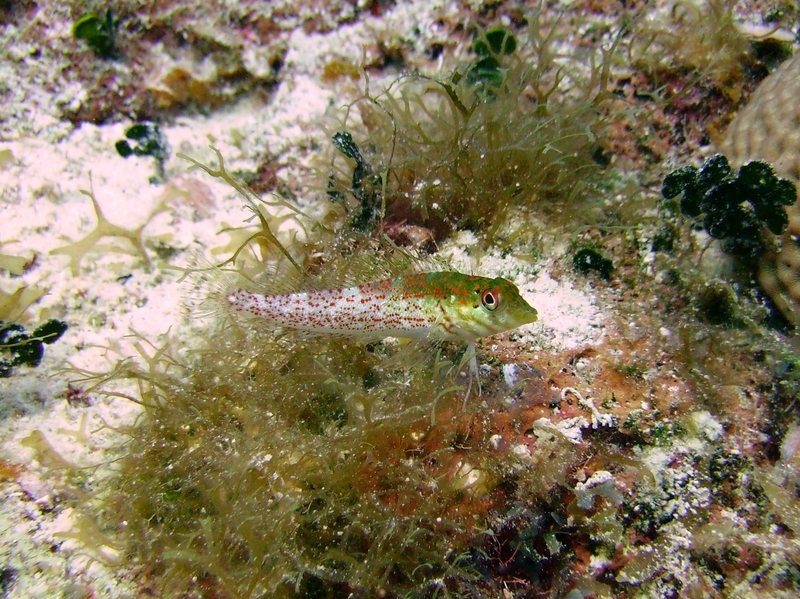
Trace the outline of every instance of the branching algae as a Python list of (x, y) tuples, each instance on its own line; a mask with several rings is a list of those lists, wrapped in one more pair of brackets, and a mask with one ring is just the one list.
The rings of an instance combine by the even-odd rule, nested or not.
[[(169, 339), (158, 349), (139, 342), (142, 365), (125, 360), (110, 374), (83, 373), (85, 388), (111, 388), (116, 381), (134, 380), (145, 415), (128, 430), (116, 484), (103, 501), (102, 520), (120, 530), (135, 561), (152, 567), (152, 575), (166, 597), (192, 592), (204, 595), (243, 597), (371, 596), (376, 594), (447, 595), (481, 575), (469, 547), (482, 544), (482, 534), (489, 525), (492, 493), (503, 495), (501, 463), (488, 431), (472, 411), (463, 412), (464, 386), (453, 383), (454, 364), (443, 347), (427, 358), (408, 361), (405, 352), (383, 344), (357, 343), (350, 339), (370, 340), (375, 332), (341, 320), (349, 314), (332, 306), (357, 304), (362, 326), (377, 321), (382, 333), (468, 341), (533, 320), (536, 314), (508, 281), (438, 271), (385, 279), (374, 278), (378, 271), (407, 270), (411, 255), (387, 242), (354, 241), (345, 233), (330, 243), (316, 275), (300, 265), (317, 262), (284, 248), (269, 229), (269, 214), (246, 187), (236, 183), (257, 215), (262, 228), (244, 243), (266, 241), (275, 268), (229, 268), (238, 285), (221, 295), (219, 285), (210, 286), (216, 300), (229, 303), (225, 318), (209, 331), (206, 346), (187, 356)], [(335, 290), (256, 295), (239, 289), (290, 289), (297, 284), (323, 286), (356, 278), (373, 284)], [(221, 162), (218, 170), (201, 165), (209, 174), (233, 181)], [(254, 318), (241, 318), (236, 308), (255, 312)], [(329, 318), (327, 325), (313, 319)]]
[[(168, 210), (166, 203), (166, 197), (161, 200), (144, 223), (134, 229), (128, 229), (112, 223), (107, 219), (102, 211), (94, 193), (94, 189), (90, 178), (90, 190), (80, 190), (83, 194), (90, 198), (97, 219), (97, 223), (94, 229), (80, 240), (55, 249), (49, 252), (54, 255), (66, 255), (70, 257), (70, 267), (73, 275), (77, 275), (83, 258), (90, 252), (98, 249), (98, 241), (104, 238), (115, 238), (127, 240), (133, 248), (130, 253), (140, 256), (147, 266), (151, 265), (151, 260), (145, 247), (143, 234), (145, 228), (154, 217), (161, 212)], [(124, 253), (126, 251), (121, 249), (119, 251)]]

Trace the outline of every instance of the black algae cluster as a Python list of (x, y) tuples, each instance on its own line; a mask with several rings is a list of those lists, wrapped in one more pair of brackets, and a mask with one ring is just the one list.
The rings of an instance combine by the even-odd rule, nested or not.
[(0, 352), (6, 357), (0, 357), (0, 378), (6, 378), (12, 376), (14, 367), (23, 366), (35, 367), (40, 364), (44, 354), (44, 344), (52, 344), (61, 337), (68, 327), (63, 321), (52, 319), (43, 323), (31, 332), (27, 330), (21, 324), (0, 321)]
[[(351, 220), (355, 229), (361, 231), (368, 231), (376, 219), (380, 217), (379, 210), (381, 197), (380, 192), (381, 178), (363, 158), (361, 153), (351, 134), (347, 132), (337, 132), (332, 139), (334, 146), (343, 154), (357, 163), (352, 174), (351, 191), (358, 201), (360, 208)], [(328, 197), (330, 201), (341, 203), (347, 210), (348, 206), (347, 201), (343, 193), (335, 189), (332, 178), (328, 182)]]
[(107, 9), (104, 18), (92, 13), (86, 14), (75, 21), (73, 25), (73, 36), (84, 41), (91, 50), (99, 57), (105, 59), (118, 58), (118, 51), (116, 47), (116, 35), (119, 25), (119, 21), (113, 18), (112, 10)]
[(733, 172), (725, 156), (718, 154), (706, 160), (700, 169), (691, 166), (677, 169), (668, 174), (663, 183), (662, 194), (665, 199), (672, 199), (681, 194), (680, 209), (684, 215), (694, 218), (702, 217), (703, 227), (710, 236), (723, 241), (723, 248), (727, 253), (744, 258), (755, 258), (763, 254), (768, 246), (764, 228), (776, 236), (782, 234), (788, 226), (788, 217), (784, 208), (794, 203), (797, 196), (795, 186), (791, 181), (777, 177), (772, 166), (765, 161), (751, 161), (740, 167), (737, 173)]
[(169, 152), (166, 140), (156, 123), (148, 122), (139, 122), (128, 128), (125, 133), (126, 139), (116, 141), (115, 148), (121, 157), (126, 158), (132, 155), (139, 156), (150, 156), (155, 158), (158, 176), (153, 182), (164, 181), (164, 164)]
[(576, 271), (584, 276), (592, 274), (597, 274), (605, 280), (609, 280), (614, 269), (612, 261), (605, 257), (596, 250), (589, 248), (584, 248), (577, 251), (573, 257), (573, 266)]

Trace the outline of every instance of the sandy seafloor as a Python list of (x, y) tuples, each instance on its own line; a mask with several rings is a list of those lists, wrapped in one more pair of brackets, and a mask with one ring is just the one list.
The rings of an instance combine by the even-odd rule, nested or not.
[[(62, 506), (25, 440), (38, 430), (66, 461), (80, 465), (102, 464), (90, 475), (102, 481), (104, 448), (115, 444), (114, 425), (131, 422), (138, 410), (133, 403), (93, 394), (90, 404), (71, 406), (66, 400), (69, 376), (62, 372), (65, 363), (94, 371), (108, 370), (119, 358), (135, 354), (131, 332), (153, 341), (168, 331), (191, 344), (192, 333), (204, 324), (186, 318), (182, 307), (185, 287), (177, 282), (178, 273), (164, 266), (186, 264), (193, 250), (206, 254), (229, 243), (221, 229), (239, 225), (250, 215), (232, 189), (189, 167), (174, 154), (179, 151), (213, 165), (210, 143), (220, 150), (230, 170), (256, 168), (259, 155), (280, 153), (282, 163), (296, 165), (314, 159), (314, 148), (328, 143), (331, 115), (356, 84), (323, 82), (320, 71), (331, 54), (376, 53), (374, 41), (379, 31), (415, 41), (420, 49), (442, 40), (437, 22), (470, 9), (461, 3), (419, 1), (388, 6), (379, 17), (362, 10), (327, 33), (305, 33), (300, 23), (289, 31), (280, 77), (269, 93), (247, 92), (214, 109), (177, 111), (161, 128), (171, 151), (165, 163), (166, 184), (151, 184), (155, 171), (153, 158), (119, 156), (113, 146), (132, 122), (121, 114), (98, 126), (87, 122), (75, 125), (64, 118), (61, 107), (82, 103), (87, 92), (74, 81), (68, 86), (56, 75), (25, 80), (34, 73), (21, 65), (32, 58), (21, 26), (5, 35), (20, 42), (16, 52), (4, 51), (12, 60), (0, 69), (7, 82), (3, 98), (0, 179), (0, 253), (23, 257), (35, 263), (20, 276), (2, 273), (0, 288), (10, 293), (24, 285), (46, 291), (26, 312), (20, 321), (31, 328), (51, 317), (65, 320), (70, 327), (61, 340), (47, 347), (39, 368), (18, 368), (12, 377), (0, 380), (0, 459), (25, 466), (22, 475), (0, 482), (0, 597), (138, 597), (134, 578), (94, 559), (68, 538), (75, 525), (70, 508)], [(472, 234), (461, 233), (441, 248), (458, 270), (510, 278), (539, 313), (539, 321), (519, 331), (529, 350), (554, 353), (601, 343), (604, 323), (615, 307), (600, 304), (589, 282), (551, 276), (547, 256), (535, 266), (490, 253), (478, 263), (471, 257)], [(98, 223), (89, 198), (83, 192), (91, 187), (107, 221), (131, 230), (144, 223), (143, 237), (151, 265), (145, 264), (125, 239), (104, 238), (76, 265), (53, 251), (89, 234)], [(53, 18), (66, 13), (43, 6), (42, 10), (27, 9), (31, 19), (52, 20), (48, 30), (57, 47), (74, 43), (68, 23)], [(167, 261), (160, 259), (154, 249), (159, 242), (181, 250)], [(312, 212), (323, 199), (310, 193), (297, 201)], [(373, 76), (372, 86), (394, 79), (396, 71)], [(44, 52), (37, 59), (56, 66), (58, 59)], [(295, 170), (290, 166), (280, 175), (292, 184)], [(167, 209), (149, 218), (165, 197)], [(719, 426), (712, 420), (705, 425), (712, 436)]]

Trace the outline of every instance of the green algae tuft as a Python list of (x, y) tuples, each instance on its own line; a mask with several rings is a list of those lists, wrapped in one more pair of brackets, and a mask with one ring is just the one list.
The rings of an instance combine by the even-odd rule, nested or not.
[(119, 20), (113, 18), (112, 10), (108, 8), (103, 19), (92, 12), (79, 18), (74, 22), (72, 31), (75, 38), (83, 40), (98, 57), (108, 59), (118, 57), (118, 51), (116, 45), (116, 35), (119, 25)]
[[(146, 564), (163, 595), (172, 596), (193, 592), (229, 597), (298, 597), (346, 592), (364, 596), (388, 593), (413, 596), (454, 595), (482, 576), (474, 550), (481, 547), (492, 520), (490, 507), (505, 498), (509, 474), (503, 474), (502, 459), (481, 414), (461, 410), (467, 388), (455, 381), (461, 348), (444, 345), (420, 356), (390, 343), (359, 344), (340, 339), (315, 339), (267, 334), (248, 320), (226, 318), (210, 323), (200, 344), (187, 354), (176, 339), (164, 338), (158, 347), (140, 339), (138, 360), (123, 360), (109, 374), (82, 373), (82, 387), (108, 389), (132, 381), (139, 394), (127, 398), (141, 405), (143, 412), (135, 424), (122, 431), (126, 441), (118, 448), (117, 475), (99, 501), (96, 527), (114, 531), (134, 564)], [(343, 280), (370, 280), (388, 268), (406, 270), (413, 256), (386, 242), (320, 232), (327, 242), (324, 254), (292, 256), (269, 229), (270, 206), (235, 180), (234, 184), (259, 218), (257, 228), (224, 264), (245, 278), (270, 276), (270, 284), (283, 289), (306, 277), (322, 285)], [(237, 256), (265, 240), (269, 245), (263, 261), (240, 271)], [(232, 179), (221, 160), (217, 169), (194, 163), (213, 176)], [(486, 396), (485, 401), (497, 406), (500, 398)]]
[[(357, 157), (333, 142), (347, 160), (337, 156), (333, 159), (327, 183), (328, 197), (357, 210), (365, 205), (361, 181), (371, 180), (369, 193), (381, 193), (380, 203), (373, 198), (367, 204), (381, 208), (381, 217), (387, 229), (397, 226), (420, 226), (431, 231), (434, 239), (441, 242), (455, 231), (470, 230), (481, 234), (485, 245), (491, 245), (501, 227), (521, 208), (563, 221), (575, 217), (568, 208), (579, 205), (582, 220), (591, 212), (593, 191), (603, 168), (596, 160), (604, 127), (610, 122), (607, 84), (610, 67), (618, 52), (622, 30), (603, 47), (598, 44), (565, 56), (560, 45), (574, 31), (558, 19), (551, 19), (536, 11), (527, 16), (527, 26), (516, 36), (501, 26), (478, 33), (473, 48), (478, 58), (441, 79), (417, 75), (404, 75), (378, 95), (367, 89), (362, 97), (348, 105), (338, 129), (346, 131), (360, 151)], [(357, 175), (368, 164), (371, 179)]]

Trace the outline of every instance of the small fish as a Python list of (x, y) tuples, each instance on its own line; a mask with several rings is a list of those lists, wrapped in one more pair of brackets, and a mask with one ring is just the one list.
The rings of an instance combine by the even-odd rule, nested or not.
[(513, 329), (537, 320), (537, 311), (522, 298), (514, 284), (503, 278), (488, 278), (452, 272), (426, 272), (344, 288), (269, 295), (258, 294), (239, 288), (226, 293), (227, 301), (234, 310), (249, 313), (277, 328), (315, 335), (331, 335), (373, 340), (388, 337), (464, 341), (469, 342), (474, 353), (474, 343), (476, 339)]

